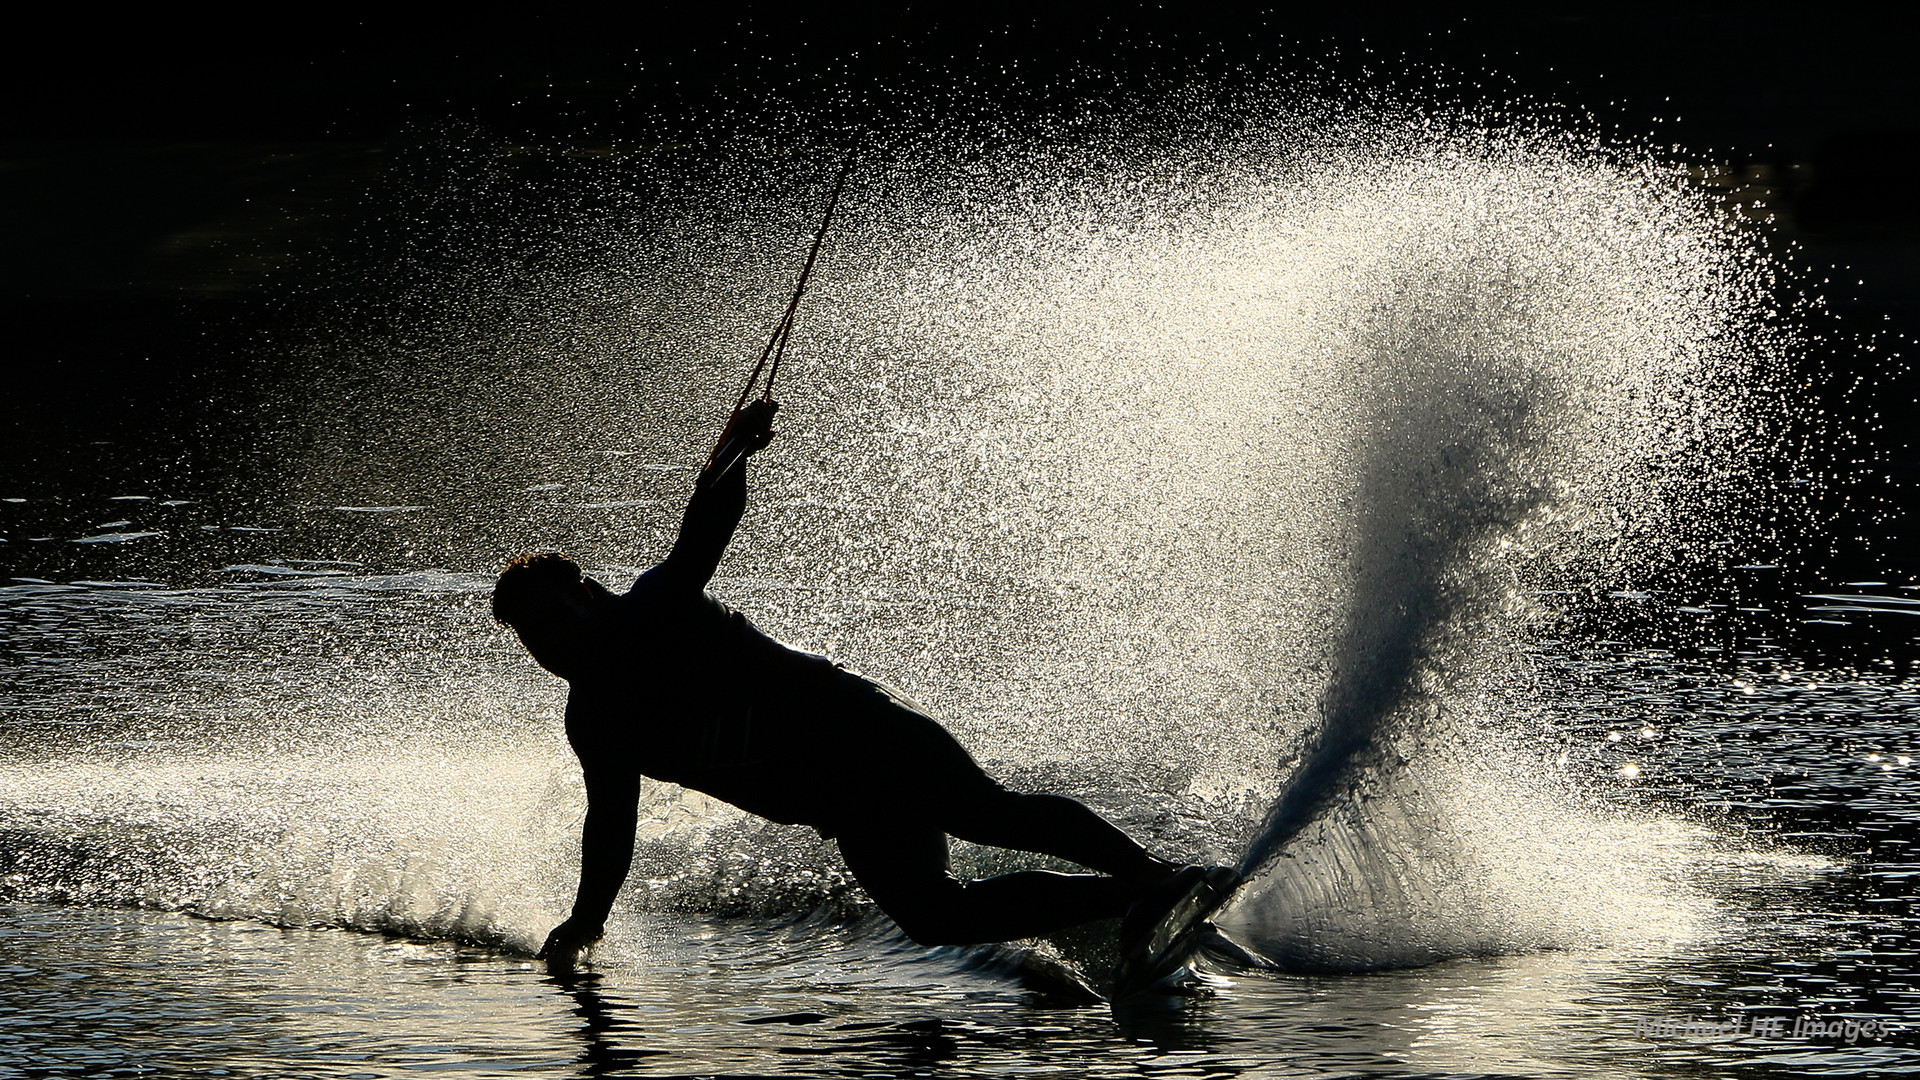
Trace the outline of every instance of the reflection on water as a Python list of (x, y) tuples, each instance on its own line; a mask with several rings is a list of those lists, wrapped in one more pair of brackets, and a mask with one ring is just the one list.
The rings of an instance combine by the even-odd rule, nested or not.
[(1357, 1072), (1460, 1076), (1663, 1075), (1673, 1069), (1878, 1074), (1920, 1066), (1912, 1039), (1845, 1044), (1838, 1039), (1644, 1038), (1634, 1032), (1639, 1018), (1720, 1019), (1698, 987), (1734, 988), (1751, 942), (1691, 957), (1580, 951), (1460, 960), (1415, 970), (1336, 976), (1233, 976), (1198, 1003), (1105, 1009), (1046, 1009), (957, 950), (922, 950), (873, 923), (789, 925), (655, 918), (645, 927), (646, 956), (559, 981), (535, 964), (458, 946), (195, 920), (182, 916), (9, 905), (0, 949), (0, 1066), (59, 1074), (136, 1066), (164, 1073), (219, 1068), (241, 1076), (385, 1077), (427, 1068), (462, 1075), (599, 1076), (775, 1073), (999, 1076), (1027, 1070), (1195, 1075), (1327, 1076)]

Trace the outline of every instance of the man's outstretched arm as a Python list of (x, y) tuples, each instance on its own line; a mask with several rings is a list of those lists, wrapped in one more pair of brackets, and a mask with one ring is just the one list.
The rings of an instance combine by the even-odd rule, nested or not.
[(714, 573), (744, 513), (747, 495), (745, 459), (765, 447), (772, 437), (771, 422), (778, 404), (764, 399), (749, 403), (728, 425), (706, 469), (701, 473), (686, 511), (676, 543), (661, 568), (669, 576), (694, 589), (704, 588)]
[(581, 875), (571, 916), (551, 932), (538, 956), (554, 966), (567, 967), (572, 965), (578, 953), (601, 937), (606, 920), (631, 864), (637, 820), (638, 775), (623, 771), (588, 769), (585, 774), (589, 804), (582, 832)]

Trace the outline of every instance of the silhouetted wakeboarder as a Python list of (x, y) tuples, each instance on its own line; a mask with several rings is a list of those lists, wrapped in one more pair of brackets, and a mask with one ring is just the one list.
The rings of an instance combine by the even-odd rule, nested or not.
[[(774, 438), (772, 388), (801, 297), (854, 161), (849, 152), (785, 313), (756, 364), (695, 487), (670, 554), (616, 595), (557, 552), (521, 556), (502, 572), (491, 600), (495, 618), (514, 629), (539, 665), (570, 682), (565, 733), (583, 768), (588, 800), (579, 886), (570, 917), (550, 933), (540, 955), (562, 969), (599, 936), (630, 867), (643, 775), (698, 790), (773, 821), (809, 825), (836, 842), (850, 870), (876, 904), (922, 944), (973, 944), (1035, 937), (1082, 923), (1122, 916), (1123, 985), (1147, 986), (1183, 961), (1205, 918), (1239, 880), (1230, 868), (1177, 865), (1153, 854), (1086, 806), (1066, 796), (1012, 792), (987, 775), (949, 733), (898, 691), (768, 637), (706, 589), (743, 515), (747, 500), (746, 461)], [(948, 836), (988, 846), (1052, 855), (1097, 872), (1089, 874), (1022, 871), (962, 883), (950, 870)], [(767, 378), (760, 398), (747, 402), (764, 369)]]
[[(850, 870), (876, 904), (922, 944), (971, 944), (1033, 937), (1089, 921), (1124, 916), (1135, 902), (1159, 892), (1170, 907), (1190, 883), (1177, 865), (1150, 853), (1121, 830), (1072, 798), (1010, 791), (987, 775), (953, 736), (896, 690), (772, 639), (706, 589), (747, 505), (746, 459), (767, 445), (776, 404), (763, 398), (738, 412), (697, 482), (677, 539), (666, 559), (641, 575), (626, 593), (615, 594), (556, 552), (522, 556), (501, 574), (491, 602), (495, 618), (514, 629), (539, 665), (570, 682), (565, 733), (583, 768), (588, 799), (579, 885), (571, 916), (548, 935), (542, 956), (563, 966), (600, 936), (632, 856), (642, 775), (700, 791), (777, 822), (809, 825), (836, 841)], [(948, 836), (984, 845), (1052, 855), (1094, 870), (1095, 874), (1023, 871), (962, 883), (949, 869)]]

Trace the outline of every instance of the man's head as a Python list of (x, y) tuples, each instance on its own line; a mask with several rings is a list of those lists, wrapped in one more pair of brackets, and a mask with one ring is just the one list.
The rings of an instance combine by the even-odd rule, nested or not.
[(512, 560), (500, 575), (490, 602), (495, 620), (514, 629), (535, 660), (550, 672), (571, 679), (585, 669), (604, 638), (604, 626), (600, 617), (605, 601), (612, 596), (594, 580), (585, 577), (577, 563), (556, 552), (527, 554)]

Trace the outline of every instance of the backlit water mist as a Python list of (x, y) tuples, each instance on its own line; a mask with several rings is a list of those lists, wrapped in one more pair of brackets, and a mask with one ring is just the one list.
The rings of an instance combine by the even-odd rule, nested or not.
[[(1306, 1070), (1338, 1068), (1345, 1050), (1306, 1032), (1402, 1016), (1366, 1036), (1374, 1052), (1434, 1071), (1552, 1071), (1610, 1057), (1644, 1016), (1724, 1010), (1728, 996), (1663, 997), (1685, 964), (1799, 927), (1786, 914), (1846, 862), (1832, 845), (1772, 845), (1633, 796), (1640, 778), (1711, 772), (1714, 721), (1662, 687), (1679, 662), (1570, 644), (1587, 607), (1762, 556), (1768, 522), (1818, 526), (1767, 479), (1795, 401), (1777, 388), (1795, 345), (1763, 239), (1665, 165), (1552, 130), (1381, 106), (1341, 111), (1297, 102), (1219, 121), (1073, 125), (984, 141), (875, 132), (817, 271), (782, 378), (781, 437), (754, 466), (750, 513), (713, 589), (774, 635), (906, 688), (1008, 782), (1081, 797), (1171, 856), (1244, 863), (1254, 879), (1222, 921), (1290, 976), (1245, 974), (1213, 1007), (1249, 1045), (1229, 1071), (1287, 1054)], [(428, 139), (393, 215), (370, 225), (378, 299), (342, 301), (316, 276), (301, 325), (260, 335), (250, 369), (211, 390), (177, 459), (121, 446), (111, 486), (75, 480), (56, 492), (19, 473), (5, 509), (6, 755), (0, 762), (0, 899), (24, 913), (9, 949), (97, 934), (83, 909), (137, 909), (402, 935), (361, 945), (147, 915), (100, 918), (168, 956), (271, 956), (288, 991), (378, 1004), (389, 991), (357, 970), (494, 972), (499, 998), (433, 1024), (498, 1041), (494, 1062), (548, 1060), (519, 1001), (604, 1013), (625, 985), (664, 1011), (666, 1070), (743, 1070), (779, 1064), (774, 1028), (728, 1028), (755, 1011), (912, 1025), (900, 1000), (1018, 1001), (1000, 951), (915, 950), (869, 910), (827, 842), (660, 783), (644, 789), (637, 868), (605, 945), (602, 990), (543, 991), (523, 957), (567, 911), (584, 799), (559, 727), (563, 694), (484, 613), (493, 570), (524, 549), (562, 548), (616, 588), (667, 551), (696, 467), (783, 300), (836, 157), (821, 144), (636, 152), (528, 200), (497, 151)], [(605, 1026), (585, 1054), (644, 1069), (638, 1020)], [(339, 1037), (313, 1018), (267, 1050), (218, 1050), (245, 1067)], [(1083, 1017), (1066, 1060), (1128, 1059)], [(894, 1043), (809, 1050), (890, 1068)], [(1773, 717), (1788, 744), (1816, 738), (1758, 698), (1736, 720)], [(443, 1060), (376, 1039), (363, 1064)], [(960, 848), (961, 870), (986, 873), (1024, 857)], [(1490, 1054), (1469, 1036), (1525, 1034), (1528, 1049)], [(1911, 1015), (1912, 995), (1875, 998), (1882, 1015)], [(1815, 938), (1845, 945), (1844, 918)]]

